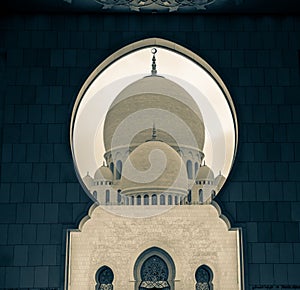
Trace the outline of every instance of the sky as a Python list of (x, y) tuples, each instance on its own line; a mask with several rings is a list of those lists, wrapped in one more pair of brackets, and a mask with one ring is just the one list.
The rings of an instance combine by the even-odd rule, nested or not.
[[(148, 47), (129, 54), (114, 62), (95, 78), (85, 93), (79, 104), (76, 116), (74, 122), (73, 140), (74, 156), (77, 168), (81, 177), (85, 176), (88, 173), (93, 176), (97, 168), (102, 165), (104, 160), (103, 156), (105, 152), (103, 144), (103, 126), (106, 114), (111, 104), (118, 94), (127, 86), (131, 83), (151, 73), (152, 56), (151, 51), (152, 47)], [(201, 67), (197, 63), (190, 60), (180, 54), (164, 48), (157, 48), (156, 61), (158, 74), (163, 76), (181, 85), (194, 99), (198, 105), (203, 117), (205, 128), (205, 142), (204, 146), (205, 162), (214, 172), (216, 177), (220, 170), (226, 178), (230, 171), (234, 157), (235, 151), (235, 130), (234, 123), (230, 107), (222, 91), (214, 79)]]

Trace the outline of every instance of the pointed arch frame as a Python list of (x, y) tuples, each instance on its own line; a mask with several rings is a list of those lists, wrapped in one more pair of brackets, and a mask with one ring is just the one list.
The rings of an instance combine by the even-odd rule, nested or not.
[(168, 268), (169, 273), (168, 278), (168, 282), (170, 286), (170, 290), (174, 290), (174, 285), (175, 277), (176, 273), (175, 264), (171, 256), (164, 250), (160, 248), (156, 247), (151, 247), (141, 253), (138, 257), (135, 263), (133, 271), (135, 282), (135, 290), (138, 290), (140, 285), (142, 281), (141, 274), (141, 269), (145, 261), (149, 258), (155, 255), (162, 259), (166, 264)]
[(98, 202), (91, 195), (88, 189), (80, 177), (78, 167), (75, 159), (75, 155), (73, 143), (73, 134), (76, 115), (79, 108), (80, 103), (86, 92), (96, 78), (106, 69), (115, 62), (126, 55), (138, 50), (149, 47), (149, 48), (154, 46), (164, 48), (178, 53), (184, 56), (191, 61), (196, 63), (201, 67), (214, 79), (221, 90), (227, 101), (233, 118), (235, 133), (235, 141), (234, 152), (229, 172), (230, 173), (236, 157), (238, 142), (238, 128), (237, 117), (233, 101), (229, 92), (226, 86), (219, 75), (217, 73), (207, 62), (198, 55), (190, 50), (174, 42), (159, 38), (148, 38), (130, 44), (118, 50), (105, 59), (88, 77), (81, 88), (75, 100), (71, 116), (70, 129), (69, 133), (70, 137), (70, 144), (74, 168), (78, 179), (88, 196), (95, 202)]

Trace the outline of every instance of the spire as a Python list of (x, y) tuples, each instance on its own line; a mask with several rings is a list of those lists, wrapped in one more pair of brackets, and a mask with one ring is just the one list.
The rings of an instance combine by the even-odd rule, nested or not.
[(152, 140), (156, 140), (157, 134), (156, 136), (156, 132), (155, 123), (153, 123), (152, 134)]
[(152, 62), (152, 69), (151, 73), (152, 75), (156, 75), (157, 74), (156, 65), (156, 61), (155, 54), (157, 53), (157, 49), (156, 48), (152, 48), (151, 51), (152, 55), (153, 53)]

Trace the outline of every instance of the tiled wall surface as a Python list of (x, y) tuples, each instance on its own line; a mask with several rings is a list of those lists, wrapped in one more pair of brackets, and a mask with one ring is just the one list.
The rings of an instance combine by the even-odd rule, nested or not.
[(236, 106), (239, 128), (239, 145), (235, 163), (224, 190), (218, 195), (218, 201), (234, 226), (242, 226), (244, 235), (245, 281), (246, 289), (262, 289), (275, 287), (300, 289), (300, 186), (299, 182), (300, 168), (300, 17), (284, 16), (160, 15), (43, 15), (9, 15), (0, 17), (0, 103), (1, 179), (0, 202), (0, 289), (25, 289), (56, 288), (63, 289), (64, 277), (66, 229), (76, 228), (81, 218), (86, 215), (91, 202), (81, 188), (74, 171), (69, 143), (69, 126), (72, 106), (82, 84), (96, 66), (114, 51), (132, 42), (150, 37), (158, 37), (173, 41), (190, 49), (201, 56), (217, 71), (228, 87)]

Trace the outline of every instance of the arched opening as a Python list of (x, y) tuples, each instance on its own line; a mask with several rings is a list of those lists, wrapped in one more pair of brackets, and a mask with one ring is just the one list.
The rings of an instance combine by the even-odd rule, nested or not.
[(109, 203), (110, 201), (110, 190), (106, 190), (105, 199), (105, 203)]
[(149, 197), (146, 193), (146, 195), (144, 195), (144, 205), (149, 205)]
[(114, 276), (113, 272), (110, 267), (106, 266), (101, 266), (96, 273), (95, 277), (96, 281), (96, 285), (95, 290), (113, 290), (113, 282)]
[(157, 196), (158, 195), (154, 194), (152, 196), (152, 205), (157, 205)]
[(141, 195), (138, 195), (136, 199), (137, 199), (137, 205), (141, 205)]
[(169, 276), (167, 264), (165, 263), (163, 259), (156, 255), (154, 255), (150, 257), (143, 263), (141, 270), (141, 279), (142, 279), (141, 283), (139, 287), (140, 290), (153, 289), (163, 289), (167, 290), (171, 288), (170, 287), (168, 281), (168, 274)]
[(192, 199), (192, 198), (191, 194), (192, 196), (191, 191), (190, 189), (188, 192), (187, 198), (187, 202), (190, 203), (191, 203)]
[(122, 200), (121, 191), (120, 188), (117, 192), (117, 203), (120, 204), (121, 204)]
[(160, 205), (165, 205), (165, 196), (166, 195), (162, 194), (160, 196)]
[(201, 188), (199, 191), (199, 202), (202, 203), (203, 203), (203, 199), (204, 199), (203, 195), (203, 191)]
[(97, 191), (93, 191), (93, 195), (96, 200), (97, 198)]
[(110, 169), (114, 177), (114, 164), (115, 163), (111, 162), (109, 168), (110, 166)]
[(212, 290), (213, 288), (212, 279), (213, 281), (213, 273), (211, 269), (207, 266), (206, 265), (202, 265), (196, 270), (195, 277), (196, 281), (196, 285), (195, 289), (198, 290)]
[(211, 193), (211, 199), (215, 199), (213, 198), (217, 195), (216, 194), (215, 190), (212, 190)]
[(172, 205), (172, 195), (168, 195), (168, 205)]
[[(144, 76), (145, 72), (144, 68), (149, 62), (149, 55), (151, 48), (157, 47), (157, 61), (159, 74), (165, 75), (172, 81), (183, 87), (193, 98), (201, 110), (206, 133), (212, 132), (219, 137), (214, 140), (206, 138), (202, 154), (198, 155), (193, 153), (192, 157), (178, 148), (178, 153), (185, 155), (184, 160), (188, 161), (187, 168), (189, 180), (193, 178), (199, 169), (200, 163), (204, 158), (215, 172), (221, 167), (225, 180), (231, 169), (235, 156), (237, 144), (237, 120), (232, 99), (225, 85), (214, 69), (198, 55), (176, 43), (158, 38), (150, 38), (129, 44), (110, 56), (102, 62), (88, 78), (82, 87), (76, 99), (72, 113), (72, 120), (70, 128), (70, 138), (75, 167), (79, 177), (83, 178), (84, 174), (88, 171), (94, 171), (95, 164), (99, 164), (100, 160), (95, 160), (95, 156), (100, 159), (104, 158), (117, 181), (122, 177), (122, 161), (117, 157), (120, 165), (117, 171), (117, 163), (112, 162), (114, 153), (104, 147), (105, 142), (101, 123), (118, 91)], [(86, 119), (93, 120), (88, 136), (86, 137)], [(137, 57), (142, 60), (142, 66), (134, 66), (130, 65)], [(98, 93), (109, 90), (109, 94), (103, 94), (104, 98), (96, 98), (95, 87)], [(83, 137), (87, 139), (87, 150), (81, 150)], [(204, 84), (210, 89), (204, 94), (198, 94)], [(93, 110), (98, 101), (103, 109), (100, 115), (98, 110)], [(127, 75), (119, 68), (124, 68), (123, 61), (126, 57)], [(182, 64), (182, 70), (173, 69), (175, 64)], [(121, 156), (128, 156), (128, 148), (124, 149)], [(87, 193), (92, 195), (92, 190)], [(162, 63), (160, 59), (166, 60)], [(220, 189), (218, 188), (216, 195)]]
[(122, 161), (120, 160), (118, 160), (116, 164), (116, 178), (117, 180), (121, 179), (122, 173)]
[(178, 203), (178, 196), (175, 196), (175, 202), (174, 202), (176, 206)]
[(188, 160), (186, 164), (188, 179), (192, 179), (193, 177), (192, 163), (191, 160)]
[(195, 177), (196, 177), (198, 172), (199, 166), (198, 162), (195, 162), (195, 166), (194, 164), (195, 170)]
[(175, 270), (175, 266), (173, 261), (169, 254), (163, 250), (157, 247), (153, 247), (143, 252), (138, 258), (135, 264), (134, 269), (134, 275), (136, 283), (134, 288), (137, 290), (148, 290), (152, 289), (173, 290), (174, 288)]

